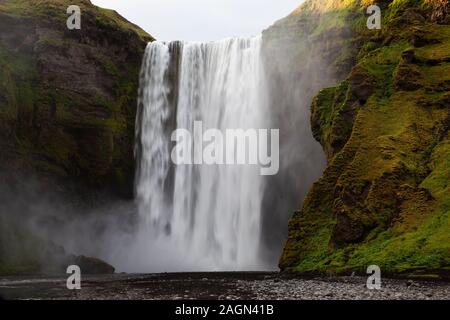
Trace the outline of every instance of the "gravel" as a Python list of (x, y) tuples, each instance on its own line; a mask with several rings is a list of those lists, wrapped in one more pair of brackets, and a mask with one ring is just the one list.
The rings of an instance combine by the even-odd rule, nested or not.
[(0, 296), (6, 299), (20, 299), (97, 300), (156, 300), (164, 299), (177, 300), (191, 300), (195, 299), (208, 300), (321, 300), (450, 300), (450, 283), (444, 282), (389, 279), (382, 279), (382, 286), (380, 290), (368, 290), (366, 284), (367, 278), (362, 277), (314, 278), (308, 279), (282, 276), (276, 273), (253, 273), (186, 273), (164, 274), (122, 274), (99, 276), (88, 276), (82, 277), (82, 290), (67, 290), (65, 277), (0, 277)]

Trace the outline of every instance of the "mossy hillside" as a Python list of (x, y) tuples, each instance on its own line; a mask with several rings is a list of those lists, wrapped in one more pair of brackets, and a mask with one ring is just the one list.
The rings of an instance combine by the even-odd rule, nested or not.
[(355, 5), (355, 1), (351, 0), (338, 1), (336, 0), (316, 0), (312, 1), (306, 1), (290, 15), (285, 19), (293, 21), (308, 21), (313, 23), (308, 23), (308, 34), (311, 36), (320, 36), (330, 29), (343, 28), (347, 27), (346, 22), (349, 14)]
[[(98, 203), (100, 194), (115, 197), (131, 197), (133, 190), (134, 163), (133, 156), (134, 126), (140, 65), (146, 44), (153, 38), (112, 11), (95, 7), (88, 1), (38, 0), (9, 0), (0, 2), (0, 148), (0, 176), (3, 187), (14, 186), (23, 179), (36, 178), (43, 194), (50, 190), (84, 205)], [(10, 197), (2, 192), (4, 198), (0, 207), (0, 274), (52, 272), (48, 267), (53, 256), (61, 250), (28, 230), (23, 222), (16, 219)], [(69, 31), (66, 26), (67, 6), (73, 4), (80, 5), (82, 13), (82, 30)]]
[[(14, 120), (19, 111), (19, 107), (25, 108), (30, 107), (30, 104), (34, 97), (31, 87), (32, 87), (31, 83), (36, 79), (37, 71), (33, 60), (24, 56), (16, 55), (6, 50), (0, 46), (0, 82), (2, 103), (5, 107), (0, 110), (2, 115), (1, 119), (6, 123)], [(18, 88), (17, 83), (23, 83), (26, 85)], [(18, 94), (17, 90), (22, 90), (22, 94)], [(3, 129), (7, 127), (4, 122)]]
[(90, 20), (93, 17), (98, 25), (118, 31), (137, 34), (142, 40), (148, 42), (155, 39), (139, 27), (131, 23), (118, 14), (116, 11), (95, 6), (88, 0), (80, 0), (76, 1), (66, 0), (6, 0), (0, 4), (0, 13), (13, 17), (24, 18), (29, 18), (46, 19), (56, 23), (65, 23), (68, 17), (66, 10), (70, 5), (76, 5), (80, 7), (82, 15), (86, 14)]
[[(137, 89), (140, 64), (146, 43), (154, 39), (138, 27), (128, 22), (113, 11), (95, 7), (87, 0), (75, 2), (62, 0), (8, 0), (0, 3), (0, 13), (3, 22), (0, 34), (0, 85), (2, 89), (0, 96), (0, 119), (4, 148), (1, 158), (3, 169), (13, 168), (20, 171), (27, 171), (45, 175), (50, 179), (68, 180), (88, 190), (114, 189), (128, 197), (132, 192), (133, 163), (132, 152)], [(67, 7), (73, 4), (80, 5), (82, 14), (82, 30), (70, 32), (66, 27)]]
[[(311, 89), (316, 90), (314, 84), (322, 82), (326, 79), (332, 79), (327, 84), (342, 80), (342, 74), (347, 73), (354, 60), (355, 52), (353, 42), (358, 40), (352, 37), (351, 24), (355, 23), (351, 14), (354, 10), (355, 4), (354, 0), (307, 0), (291, 14), (285, 18), (278, 21), (272, 26), (263, 32), (264, 49), (270, 66), (275, 65), (275, 73), (288, 74), (296, 71), (303, 74), (310, 73), (314, 77), (311, 82)], [(304, 60), (309, 56), (314, 58)], [(292, 63), (296, 64), (294, 69)]]
[(329, 164), (321, 180), (314, 185), (301, 210), (291, 218), (289, 238), (280, 265), (284, 270), (301, 271), (345, 272), (353, 270), (364, 271), (368, 265), (379, 264), (385, 272), (415, 274), (430, 274), (446, 276), (450, 260), (449, 206), (448, 137), (449, 122), (448, 93), (450, 89), (448, 79), (448, 65), (450, 37), (448, 24), (438, 24), (431, 19), (433, 12), (429, 1), (396, 1), (386, 4), (382, 31), (357, 30), (362, 43), (356, 65), (347, 80), (335, 88), (325, 89), (315, 98), (312, 109), (312, 120), (315, 136), (322, 144), (329, 158)]

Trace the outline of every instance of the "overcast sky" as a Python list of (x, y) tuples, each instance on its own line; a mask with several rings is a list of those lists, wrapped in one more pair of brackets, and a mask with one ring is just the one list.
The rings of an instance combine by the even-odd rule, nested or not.
[(176, 40), (199, 41), (217, 40), (235, 36), (251, 36), (256, 35), (279, 19), (284, 17), (300, 5), (303, 0), (91, 0), (91, 2), (99, 6), (116, 10), (123, 16), (132, 22), (138, 25), (159, 40)]

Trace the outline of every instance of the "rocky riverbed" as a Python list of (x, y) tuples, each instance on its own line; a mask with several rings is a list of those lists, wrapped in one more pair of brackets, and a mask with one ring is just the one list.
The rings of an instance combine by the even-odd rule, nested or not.
[(435, 299), (442, 300), (450, 299), (450, 283), (429, 281), (418, 281), (391, 279), (382, 279), (382, 290), (369, 290), (366, 286), (366, 277), (314, 278), (309, 279), (290, 277), (276, 273), (177, 273), (175, 274), (120, 274), (100, 276), (82, 277), (82, 290), (67, 290), (65, 277), (0, 277), (0, 296), (4, 299), (47, 299), (70, 300), (93, 300), (97, 299), (106, 300), (112, 299), (123, 300), (135, 299), (140, 300), (168, 299), (173, 300), (180, 300), (201, 299), (205, 300), (266, 299), (275, 300), (279, 299), (304, 300), (335, 300), (352, 299), (377, 300), (381, 299), (410, 300), (416, 299), (427, 300)]

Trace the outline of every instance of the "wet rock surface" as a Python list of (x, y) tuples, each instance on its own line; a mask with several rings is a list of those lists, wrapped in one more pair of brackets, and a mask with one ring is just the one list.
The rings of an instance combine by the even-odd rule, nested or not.
[(5, 299), (46, 299), (69, 300), (127, 300), (131, 299), (144, 300), (157, 300), (161, 299), (180, 300), (200, 299), (205, 300), (234, 300), (238, 299), (285, 300), (414, 300), (445, 300), (450, 299), (450, 283), (414, 280), (382, 279), (382, 290), (369, 290), (366, 285), (367, 277), (311, 278), (307, 279), (283, 276), (277, 273), (178, 273), (176, 274), (142, 274), (138, 275), (124, 274), (82, 277), (82, 289), (70, 291), (66, 287), (66, 280), (63, 276), (50, 278), (16, 277), (0, 278), (0, 295)]

